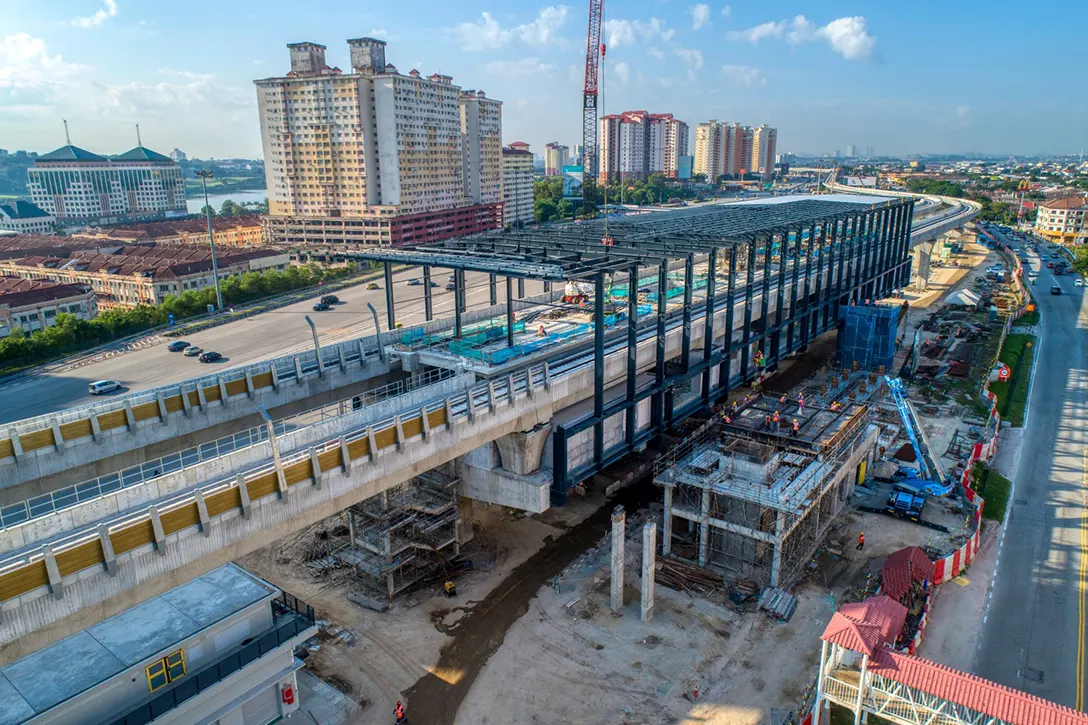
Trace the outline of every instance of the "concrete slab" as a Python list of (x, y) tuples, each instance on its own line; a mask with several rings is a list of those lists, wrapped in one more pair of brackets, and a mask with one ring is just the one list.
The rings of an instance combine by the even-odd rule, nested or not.
[(0, 671), (37, 714), (45, 711), (125, 669), (125, 664), (108, 650), (101, 643), (84, 631), (65, 639), (52, 646), (14, 662)]
[(17, 725), (29, 719), (35, 715), (35, 711), (26, 701), (6, 677), (0, 674), (0, 725)]
[(214, 570), (184, 585), (162, 594), (161, 598), (179, 610), (184, 612), (202, 627), (206, 627), (238, 611), (271, 594), (275, 594), (276, 590), (266, 586), (237, 567), (225, 566)]
[(99, 642), (127, 666), (135, 664), (202, 629), (202, 625), (162, 598), (156, 597), (119, 615), (88, 629), (87, 633)]

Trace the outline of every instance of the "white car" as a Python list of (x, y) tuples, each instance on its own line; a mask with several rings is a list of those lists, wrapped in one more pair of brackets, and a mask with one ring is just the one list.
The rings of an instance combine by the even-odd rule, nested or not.
[(1085, 287), (1085, 279), (1079, 276), (1074, 279), (1074, 287)]
[(108, 380), (101, 380), (89, 384), (88, 389), (89, 393), (93, 395), (98, 395), (113, 392), (120, 389), (121, 385), (118, 381)]

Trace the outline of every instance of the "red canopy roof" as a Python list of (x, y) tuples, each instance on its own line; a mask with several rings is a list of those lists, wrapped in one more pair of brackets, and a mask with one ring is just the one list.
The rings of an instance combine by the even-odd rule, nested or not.
[(824, 640), (871, 655), (885, 644), (894, 644), (902, 630), (907, 614), (907, 608), (887, 595), (877, 595), (862, 602), (845, 604), (833, 616), (822, 636)]
[(880, 591), (897, 600), (909, 592), (913, 582), (933, 581), (934, 565), (922, 549), (916, 546), (912, 546), (897, 551), (888, 556), (883, 567), (883, 582)]

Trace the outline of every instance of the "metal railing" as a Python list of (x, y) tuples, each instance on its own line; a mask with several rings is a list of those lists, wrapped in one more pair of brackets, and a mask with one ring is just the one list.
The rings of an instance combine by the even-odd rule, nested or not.
[[(7, 528), (69, 508), (73, 506), (195, 466), (267, 441), (269, 429), (262, 425), (151, 460), (0, 508), (0, 528)], [(456, 376), (455, 370), (432, 369), (421, 375), (394, 382), (359, 395), (313, 408), (273, 422), (276, 437), (293, 431), (348, 414), (358, 409), (400, 396)]]
[(283, 593), (279, 599), (273, 601), (273, 626), (247, 644), (241, 645), (227, 652), (224, 656), (196, 672), (185, 675), (174, 687), (112, 721), (111, 725), (145, 725), (220, 682), (265, 655), (275, 651), (315, 625), (315, 616), (313, 608), (290, 595)]

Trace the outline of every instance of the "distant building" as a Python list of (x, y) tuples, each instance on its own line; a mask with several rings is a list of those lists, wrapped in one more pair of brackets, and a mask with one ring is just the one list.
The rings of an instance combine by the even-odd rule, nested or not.
[(140, 145), (118, 156), (104, 157), (69, 144), (37, 158), (33, 166), (28, 169), (28, 189), (34, 204), (56, 219), (60, 225), (102, 224), (157, 220), (187, 215), (184, 180), (180, 166), (170, 158)]
[(304, 664), (294, 656), (294, 648), (318, 632), (313, 609), (233, 564), (227, 564), (0, 668), (5, 695), (4, 722), (50, 725), (82, 725), (88, 723), (215, 723), (237, 725), (267, 725), (285, 720), (301, 706), (296, 673)]
[(1083, 196), (1071, 196), (1039, 204), (1034, 231), (1051, 242), (1072, 245), (1088, 243), (1088, 202)]
[(693, 175), (693, 171), (694, 157), (690, 155), (679, 156), (677, 176), (677, 180), (690, 180)]
[[(96, 295), (98, 308), (102, 310), (160, 304), (166, 296), (215, 286), (210, 249), (192, 248), (179, 249), (175, 246), (134, 246), (115, 244), (97, 249), (65, 250), (59, 253), (41, 254), (0, 260), (0, 275), (14, 276), (26, 279), (45, 279), (60, 283), (91, 286)], [(250, 271), (283, 270), (291, 263), (288, 253), (265, 249), (217, 252), (219, 279)], [(101, 245), (102, 240), (83, 240)]]
[(179, 149), (175, 147), (172, 152), (169, 154), (170, 158), (179, 163), (187, 160), (187, 154)]
[(18, 200), (17, 201), (0, 204), (0, 229), (25, 234), (52, 234), (55, 230), (57, 222), (56, 218), (30, 202)]
[(569, 148), (556, 142), (552, 142), (545, 145), (545, 176), (550, 177), (560, 175), (564, 166), (569, 165)]
[(503, 193), (504, 205), (503, 216), (504, 224), (517, 228), (534, 221), (533, 155), (528, 144), (523, 142), (514, 142), (503, 149)]
[(671, 114), (651, 114), (645, 111), (630, 111), (604, 116), (599, 120), (600, 178), (601, 184), (617, 178), (631, 179), (645, 178), (654, 173), (661, 173), (670, 178), (677, 178), (679, 158), (688, 153), (689, 131), (687, 124), (674, 118)]
[(582, 165), (568, 165), (562, 169), (563, 189), (563, 196), (567, 198), (578, 198), (582, 196), (583, 179), (584, 177)]
[(722, 176), (738, 178), (748, 174), (757, 174), (765, 179), (770, 179), (773, 174), (776, 157), (777, 130), (765, 125), (753, 128), (736, 123), (728, 123), (713, 120), (698, 125), (696, 129), (693, 168), (694, 174), (705, 174), (709, 180), (713, 181)]
[(848, 158), (855, 158), (857, 155), (857, 147), (853, 144), (849, 144), (847, 147), (846, 154)]
[(271, 243), (324, 243), (394, 245), (463, 236), (502, 226), (502, 171), (501, 102), (487, 97), (483, 91), (464, 91), (448, 76), (435, 73), (425, 78), (417, 69), (404, 74), (386, 60), (386, 42), (372, 38), (349, 39), (350, 73), (326, 65), (325, 46), (310, 42), (289, 44), (290, 70), (285, 76), (255, 80), (263, 145), (269, 208), (265, 231)]
[[(203, 218), (85, 229), (71, 234), (71, 239), (95, 240), (105, 243), (111, 242), (144, 244), (149, 242), (161, 245), (179, 244), (202, 248), (210, 248), (207, 221)], [(212, 223), (217, 248), (244, 247), (257, 247), (264, 243), (264, 231), (260, 216), (254, 213), (234, 216), (213, 216)]]
[(752, 155), (749, 171), (754, 174), (759, 174), (764, 181), (771, 179), (773, 175), (776, 155), (777, 130), (766, 125), (762, 125), (752, 130)]
[(63, 284), (47, 280), (34, 280), (15, 277), (0, 276), (0, 339), (10, 336), (15, 329), (20, 328), (27, 333), (41, 330), (54, 324), (58, 314), (71, 314), (82, 320), (90, 320), (96, 316), (97, 310), (94, 292), (89, 286)]

